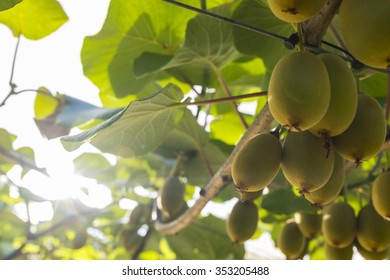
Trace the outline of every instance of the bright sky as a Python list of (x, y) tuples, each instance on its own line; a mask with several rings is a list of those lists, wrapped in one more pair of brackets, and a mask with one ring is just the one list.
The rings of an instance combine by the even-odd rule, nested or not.
[[(98, 89), (83, 75), (80, 57), (80, 53), (84, 37), (96, 34), (102, 27), (110, 0), (85, 0), (81, 1), (65, 0), (59, 0), (70, 20), (48, 37), (37, 41), (21, 38), (14, 76), (14, 81), (20, 89), (36, 89), (43, 85), (53, 92), (58, 92), (73, 96), (94, 104), (99, 105)], [(80, 196), (80, 186), (91, 187), (90, 191), (102, 197), (101, 206), (109, 202), (110, 196), (108, 190), (95, 184), (94, 181), (73, 175), (72, 159), (81, 152), (69, 153), (64, 150), (58, 140), (46, 140), (42, 137), (33, 120), (34, 113), (33, 108), (35, 93), (30, 92), (9, 98), (6, 105), (0, 108), (0, 126), (19, 137), (14, 144), (15, 148), (26, 146), (32, 147), (36, 152), (36, 161), (38, 166), (47, 168), (52, 177), (52, 181), (35, 172), (31, 172), (21, 181), (19, 180), (20, 168), (14, 168), (9, 176), (17, 183), (26, 186), (37, 192), (53, 198), (67, 196)], [(9, 81), (13, 56), (17, 40), (8, 28), (0, 24), (0, 102), (4, 99), (9, 91)]]

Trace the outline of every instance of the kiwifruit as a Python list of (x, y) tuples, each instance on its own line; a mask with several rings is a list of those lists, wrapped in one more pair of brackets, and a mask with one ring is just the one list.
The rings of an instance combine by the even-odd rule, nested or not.
[(327, 112), (320, 121), (309, 130), (316, 135), (324, 137), (337, 136), (347, 129), (352, 122), (356, 113), (358, 96), (356, 81), (354, 76), (346, 61), (334, 54), (326, 53), (318, 56), (323, 62), (327, 69), (330, 81), (331, 89), (331, 94), (330, 103)]
[(258, 222), (258, 209), (256, 205), (251, 201), (246, 201), (244, 202), (238, 201), (234, 206), (227, 220), (227, 232), (230, 239), (235, 243), (242, 243), (248, 240), (253, 236), (256, 231)]
[(303, 51), (292, 51), (280, 59), (276, 65), (271, 75), (268, 91), (268, 97), (269, 109), (275, 120), (292, 131), (301, 131), (309, 129), (321, 120), (327, 111), (330, 101), (330, 82), (326, 67), (319, 57), (309, 52)]
[(292, 221), (288, 221), (284, 226), (279, 236), (278, 240), (277, 245), (282, 252), (286, 255), (287, 259), (291, 260), (298, 259), (302, 254), (305, 248), (306, 239), (300, 230), (296, 222)]
[(189, 209), (187, 202), (184, 202), (184, 203), (179, 211), (175, 212), (173, 215), (169, 216), (165, 215), (167, 214), (163, 212), (162, 211), (160, 219), (162, 223), (168, 223), (174, 220), (175, 220), (185, 212)]
[(383, 217), (388, 220), (390, 220), (390, 172), (386, 172), (381, 174), (375, 179), (375, 180), (372, 186), (372, 199), (373, 205), (376, 211)]
[(373, 252), (374, 251), (369, 251), (363, 248), (359, 243), (360, 242), (355, 241), (355, 246), (361, 256), (367, 260), (379, 260), (388, 259), (390, 255), (390, 246), (385, 249), (381, 251), (377, 251)]
[(326, 259), (331, 260), (351, 260), (353, 255), (353, 243), (352, 243), (347, 246), (343, 248), (340, 248), (334, 247), (326, 242), (324, 242), (324, 250)]
[(184, 197), (185, 193), (185, 186), (181, 182), (178, 177), (174, 176), (167, 179), (160, 191), (160, 193), (158, 201), (158, 205), (160, 209), (165, 215), (169, 217), (173, 215), (181, 209), (185, 203)]
[(385, 141), (386, 131), (386, 122), (383, 110), (378, 102), (373, 97), (363, 94), (358, 94), (358, 107), (354, 119), (349, 127), (341, 134), (333, 138), (335, 147), (343, 157), (358, 164), (368, 159), (377, 154)]
[(241, 192), (240, 195), (240, 199), (242, 202), (247, 201), (252, 201), (258, 198), (262, 195), (263, 191), (263, 188), (262, 190), (254, 192)]
[(280, 167), (282, 154), (282, 146), (278, 138), (271, 134), (266, 133), (264, 134), (259, 134), (250, 139), (236, 155), (232, 163), (231, 171), (233, 180), (237, 188), (241, 192), (255, 192), (264, 189), (275, 177)]
[(121, 236), (123, 244), (127, 251), (127, 252), (132, 253), (139, 247), (141, 242), (142, 242), (143, 237), (138, 234), (138, 228), (134, 227), (128, 227), (122, 231), (122, 235)]
[(270, 8), (274, 15), (285, 22), (294, 23), (305, 21), (317, 13), (321, 8), (325, 1), (323, 0), (268, 0)]
[(354, 211), (352, 207), (348, 203), (344, 202), (339, 202), (329, 205), (324, 208), (322, 222), (322, 230), (325, 241), (334, 247), (339, 248), (344, 248), (350, 245), (353, 241), (355, 237), (356, 231), (356, 219)]
[(324, 147), (324, 143), (323, 139), (317, 137), (307, 131), (302, 132), (291, 132), (287, 135), (283, 146), (282, 165), (282, 170), (285, 177), (291, 184), (297, 187), (304, 193), (314, 191), (322, 187), (329, 179), (332, 173), (334, 164), (334, 150), (332, 144), (328, 147)]
[(390, 12), (390, 1), (386, 0), (377, 0), (373, 1), (361, 0), (343, 0), (339, 9), (341, 29), (348, 51), (359, 60), (365, 64), (373, 67), (384, 68), (390, 67), (390, 20), (389, 16)]
[(88, 235), (86, 231), (87, 230), (77, 230), (75, 233), (75, 235), (72, 241), (72, 248), (75, 249), (79, 249), (85, 246), (88, 239)]
[(335, 157), (334, 161), (334, 165), (331, 177), (321, 188), (315, 191), (306, 193), (304, 195), (305, 198), (315, 206), (322, 206), (327, 204), (331, 202), (336, 199), (342, 190), (345, 178), (344, 162), (343, 158), (339, 155), (337, 151), (334, 152)]
[(313, 213), (303, 212), (297, 212), (294, 217), (295, 221), (303, 235), (307, 238), (312, 238), (314, 237), (321, 232), (321, 225), (322, 215), (317, 214)]
[(369, 203), (360, 209), (357, 219), (357, 239), (360, 245), (365, 249), (369, 251), (381, 251), (390, 246), (390, 222), (386, 220), (378, 214), (371, 203)]
[(149, 219), (151, 214), (151, 208), (147, 206), (142, 204), (138, 204), (131, 212), (129, 218), (129, 222), (130, 224), (139, 225), (146, 223)]

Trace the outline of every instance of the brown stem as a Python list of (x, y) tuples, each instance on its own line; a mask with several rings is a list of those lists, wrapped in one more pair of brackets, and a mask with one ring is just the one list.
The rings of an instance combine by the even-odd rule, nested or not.
[(303, 24), (304, 33), (305, 37), (305, 43), (315, 46), (319, 46), (323, 37), (325, 34), (329, 25), (331, 22), (337, 10), (340, 5), (342, 0), (327, 0), (322, 8), (319, 13), (318, 13), (309, 20)]

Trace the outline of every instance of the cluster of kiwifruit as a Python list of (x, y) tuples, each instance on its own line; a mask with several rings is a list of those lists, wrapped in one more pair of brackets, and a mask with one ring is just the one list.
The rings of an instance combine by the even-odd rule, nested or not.
[[(389, 16), (390, 10), (390, 2), (387, 0), (377, 0), (373, 1), (359, 0), (343, 0), (340, 7), (339, 12), (341, 31), (348, 51), (357, 59), (361, 62), (371, 67), (380, 68), (390, 68), (390, 30), (388, 27), (390, 24)], [(321, 7), (325, 4), (326, 0), (268, 0), (269, 6), (274, 15), (280, 19), (289, 23), (299, 23), (309, 19), (320, 11)]]
[(277, 245), (281, 251), (285, 254), (287, 259), (299, 259), (304, 257), (307, 252), (308, 244), (313, 237), (323, 234), (325, 258), (333, 260), (345, 260), (352, 259), (353, 253), (353, 245), (365, 259), (376, 259), (374, 260), (387, 259), (390, 257), (390, 221), (385, 219), (377, 213), (372, 203), (368, 203), (360, 209), (356, 218), (354, 210), (346, 201), (340, 201), (328, 205), (324, 207), (322, 215), (307, 213), (296, 213), (294, 219), (288, 221), (283, 227), (278, 239)]
[[(237, 190), (243, 195), (254, 192), (260, 192), (274, 180), (280, 168), (288, 182), (297, 187), (302, 195), (315, 206), (320, 207), (329, 204), (338, 197), (344, 183), (344, 160), (353, 161), (357, 167), (362, 161), (367, 161), (379, 152), (385, 140), (386, 134), (386, 119), (380, 104), (372, 97), (358, 92), (357, 82), (348, 63), (336, 54), (326, 53), (317, 55), (305, 50), (291, 52), (279, 60), (271, 75), (268, 91), (268, 102), (270, 111), (276, 121), (289, 131), (281, 143), (278, 134), (266, 133), (253, 136), (236, 155), (232, 164), (231, 174)], [(390, 11), (390, 2), (379, 0), (372, 6), (364, 1), (344, 0), (340, 11), (343, 33), (348, 33), (351, 39), (346, 39), (347, 47), (365, 40), (374, 41), (379, 47), (370, 49), (370, 56), (365, 60), (358, 50), (352, 53), (369, 66), (385, 68), (390, 65), (390, 48), (388, 22), (388, 15), (382, 11)], [(238, 202), (234, 207), (228, 219), (228, 233), (232, 240), (239, 243), (249, 239), (255, 232), (257, 225), (257, 209), (250, 200), (246, 202)], [(278, 18), (291, 23), (301, 22), (308, 19), (319, 11), (325, 1), (321, 0), (284, 1), (270, 0), (269, 4), (272, 11)], [(388, 218), (390, 214), (390, 176), (385, 173), (378, 177), (373, 187), (373, 206), (380, 215)], [(296, 236), (292, 239), (302, 240), (294, 249), (304, 248), (306, 243), (304, 235), (293, 222), (286, 225), (286, 233), (282, 232), (280, 246), (294, 246), (289, 242), (283, 241), (283, 236)], [(380, 14), (378, 21), (365, 23), (367, 32), (350, 30), (352, 23), (364, 14), (376, 11)], [(327, 242), (326, 249), (330, 258), (332, 248), (340, 249), (353, 244), (355, 229), (352, 235), (352, 240), (348, 239), (342, 246), (327, 240), (329, 234), (324, 233), (324, 237)], [(295, 258), (302, 253), (289, 248), (285, 253), (290, 258)], [(383, 248), (369, 248), (359, 240), (358, 246), (371, 252), (376, 252)], [(322, 226), (323, 231), (327, 232), (326, 225), (330, 214), (325, 210)], [(346, 205), (337, 203), (328, 208), (333, 209)], [(379, 28), (366, 26), (379, 24), (383, 24)], [(348, 211), (340, 213), (340, 217), (346, 216)], [(384, 31), (386, 39), (381, 38)], [(341, 231), (345, 225), (340, 225)], [(361, 6), (357, 8), (348, 6)]]

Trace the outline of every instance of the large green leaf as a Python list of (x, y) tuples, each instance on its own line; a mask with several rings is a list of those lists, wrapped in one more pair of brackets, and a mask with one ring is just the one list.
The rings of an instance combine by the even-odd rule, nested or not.
[(184, 112), (184, 108), (180, 102), (183, 96), (183, 94), (179, 88), (173, 85), (169, 85), (153, 96), (146, 99), (132, 102), (124, 109), (106, 121), (91, 129), (74, 136), (63, 137), (61, 140), (65, 148), (70, 151), (76, 149), (83, 143), (87, 141), (102, 151), (123, 156), (131, 156), (142, 155), (154, 150), (162, 143), (175, 126), (182, 119)]
[(0, 0), (0, 11), (3, 11), (9, 9), (13, 7), (19, 3), (23, 1), (24, 0)]
[(185, 259), (189, 260), (200, 259), (242, 259), (245, 251), (243, 245), (237, 245), (232, 243), (226, 232), (226, 222), (211, 215), (205, 218), (197, 220), (177, 235), (173, 236), (167, 236), (166, 238), (170, 247), (176, 254), (177, 259)]
[(61, 6), (60, 3), (55, 0), (25, 0), (13, 8), (6, 11), (0, 12), (0, 22), (8, 26), (16, 37), (22, 35), (28, 39), (37, 40), (42, 38), (50, 34), (55, 31), (68, 20), (68, 18)]
[[(229, 23), (200, 14), (189, 21), (187, 26), (185, 42), (183, 47), (163, 69), (166, 70), (180, 80), (194, 85), (211, 86), (215, 85), (218, 80), (216, 72), (229, 62), (238, 57), (238, 53), (235, 48), (233, 42), (232, 26)], [(231, 12), (231, 5), (222, 5), (210, 11), (224, 16), (230, 16)]]
[(139, 97), (143, 97), (150, 92), (156, 91), (158, 87), (154, 82), (159, 78), (155, 75), (140, 78), (136, 77), (133, 70), (134, 60), (145, 52), (150, 52), (163, 55), (170, 55), (176, 52), (184, 38), (186, 22), (195, 14), (160, 0), (139, 1), (117, 0), (112, 0), (109, 9), (104, 25), (101, 31), (94, 36), (86, 37), (82, 49), (81, 56), (85, 74), (91, 81), (97, 85), (103, 94), (114, 95), (118, 97), (123, 97), (130, 94), (135, 94)]
[[(273, 38), (238, 27), (233, 27), (234, 41), (235, 45), (240, 52), (249, 55), (257, 56), (263, 59), (267, 69), (271, 69), (282, 56), (289, 51), (284, 46), (283, 40)], [(234, 12), (233, 17), (235, 20), (258, 28), (270, 32), (287, 37), (289, 37), (294, 31), (291, 25), (282, 21), (275, 17), (264, 0), (242, 0)]]

